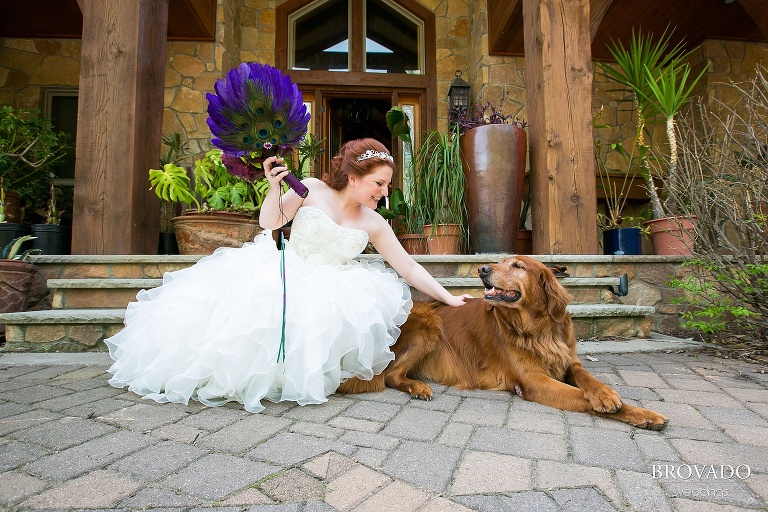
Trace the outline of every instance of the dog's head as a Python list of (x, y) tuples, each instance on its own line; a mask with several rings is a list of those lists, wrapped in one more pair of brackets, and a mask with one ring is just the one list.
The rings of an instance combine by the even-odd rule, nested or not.
[(497, 263), (484, 265), (478, 268), (478, 273), (485, 287), (485, 301), (492, 305), (500, 307), (536, 309), (546, 309), (554, 321), (561, 322), (566, 316), (566, 307), (570, 300), (570, 296), (559, 282), (550, 269), (540, 262), (525, 256), (511, 256)]

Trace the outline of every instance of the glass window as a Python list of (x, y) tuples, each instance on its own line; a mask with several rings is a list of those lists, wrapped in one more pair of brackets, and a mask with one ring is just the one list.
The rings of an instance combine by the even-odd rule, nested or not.
[(347, 71), (349, 67), (348, 37), (349, 33), (349, 5), (348, 0), (328, 0), (313, 3), (289, 16), (289, 67), (293, 69), (339, 71)]
[(423, 23), (419, 20), (395, 5), (384, 0), (367, 0), (366, 5), (366, 24), (365, 67), (367, 72), (422, 74), (423, 70), (421, 54), (423, 31)]
[[(424, 23), (391, 0), (367, 0), (363, 3), (350, 0), (318, 0), (289, 15), (288, 20), (288, 68), (296, 70), (348, 71), (352, 68), (378, 73), (397, 73), (424, 74), (423, 38)], [(365, 52), (356, 57), (351, 54), (349, 36), (353, 33), (361, 39), (356, 46)], [(362, 31), (352, 31), (350, 25), (352, 19), (363, 19), (365, 25)], [(364, 59), (362, 63), (355, 59), (356, 66), (351, 66), (352, 58)], [(357, 10), (361, 5), (365, 13)]]

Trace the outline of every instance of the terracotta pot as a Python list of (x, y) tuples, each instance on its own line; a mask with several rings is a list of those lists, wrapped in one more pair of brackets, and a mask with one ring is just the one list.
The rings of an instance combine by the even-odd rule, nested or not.
[[(9, 313), (25, 311), (29, 300), (30, 292), (37, 269), (34, 265), (25, 262), (9, 260), (0, 260), (0, 313)], [(5, 333), (5, 326), (0, 324), (0, 334)]]
[(422, 234), (399, 234), (397, 237), (406, 251), (407, 252), (412, 255), (421, 255), (428, 254), (427, 241), (426, 237)]
[(692, 235), (696, 217), (670, 217), (650, 220), (642, 224), (649, 227), (654, 254), (659, 255), (690, 256), (693, 245)]
[(523, 255), (529, 255), (533, 253), (532, 246), (532, 230), (520, 229), (519, 228), (515, 242), (515, 253)]
[(5, 221), (9, 223), (22, 223), (22, 199), (20, 195), (13, 191), (6, 191), (5, 196), (6, 207), (5, 214), (6, 216)]
[(457, 224), (438, 224), (432, 229), (434, 225), (425, 225), (424, 230), (429, 254), (433, 255), (460, 254), (460, 246), (461, 226)]
[(173, 218), (173, 222), (180, 254), (184, 255), (193, 254), (210, 254), (220, 247), (240, 247), (246, 242), (252, 241), (262, 230), (257, 221), (251, 219), (249, 215), (226, 212), (216, 212), (210, 213), (188, 212), (187, 214)]
[(516, 126), (503, 124), (492, 124), (477, 127), (466, 131), (461, 137), (460, 142), (463, 168), (466, 180), (466, 203), (470, 246), (473, 253), (515, 253), (515, 242), (519, 224), (525, 181), (527, 139), (525, 130)]

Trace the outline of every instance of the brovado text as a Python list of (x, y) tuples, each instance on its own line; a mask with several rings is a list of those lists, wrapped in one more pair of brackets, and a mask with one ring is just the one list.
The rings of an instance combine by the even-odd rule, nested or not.
[(688, 480), (694, 478), (700, 480), (709, 479), (716, 480), (730, 480), (734, 478), (745, 480), (752, 474), (749, 465), (741, 464), (737, 466), (727, 465), (707, 465), (685, 464), (674, 465), (672, 464), (652, 464), (652, 478), (657, 479), (669, 479)]

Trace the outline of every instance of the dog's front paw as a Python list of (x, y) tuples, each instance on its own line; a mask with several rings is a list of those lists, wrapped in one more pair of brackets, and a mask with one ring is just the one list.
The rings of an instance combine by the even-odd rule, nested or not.
[(419, 398), (428, 401), (432, 400), (433, 396), (433, 393), (430, 386), (426, 384), (419, 382), (415, 382), (409, 386), (408, 391), (413, 398)]
[(594, 411), (604, 413), (616, 413), (622, 406), (622, 402), (617, 392), (608, 386), (603, 386), (596, 389), (587, 391), (584, 392), (584, 396), (590, 403)]
[(623, 420), (635, 427), (652, 430), (661, 430), (665, 428), (669, 420), (662, 415), (652, 410), (636, 407), (631, 407), (633, 408), (621, 411), (627, 415)]

